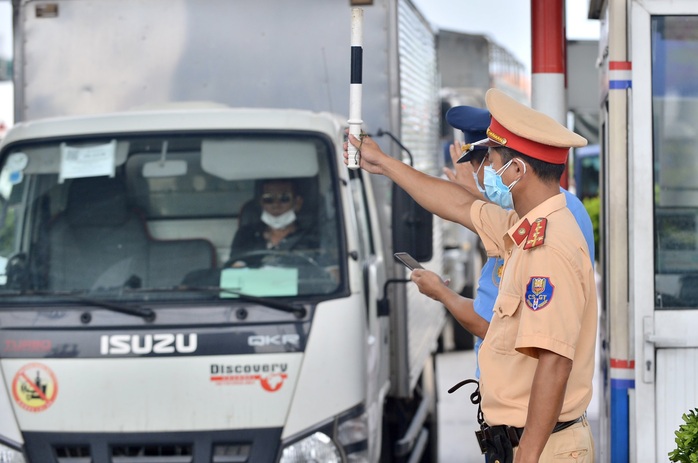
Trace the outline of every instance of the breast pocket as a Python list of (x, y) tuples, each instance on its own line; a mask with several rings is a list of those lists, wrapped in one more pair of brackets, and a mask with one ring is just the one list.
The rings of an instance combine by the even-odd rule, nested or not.
[(494, 315), (487, 334), (492, 349), (499, 353), (509, 355), (515, 354), (514, 348), (518, 329), (520, 313), (518, 309), (521, 303), (521, 299), (517, 296), (500, 293), (496, 299), (493, 311)]

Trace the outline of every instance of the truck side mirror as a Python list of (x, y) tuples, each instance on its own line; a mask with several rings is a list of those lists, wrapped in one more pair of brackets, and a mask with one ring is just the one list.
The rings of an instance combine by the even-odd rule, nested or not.
[(392, 192), (392, 239), (394, 252), (407, 252), (421, 262), (430, 260), (433, 255), (433, 216), (430, 212), (423, 208), (397, 184), (393, 183)]

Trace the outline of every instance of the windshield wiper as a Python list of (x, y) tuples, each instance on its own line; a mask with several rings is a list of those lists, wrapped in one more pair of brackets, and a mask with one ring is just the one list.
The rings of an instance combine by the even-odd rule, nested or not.
[(268, 298), (255, 296), (219, 286), (200, 286), (178, 285), (178, 286), (162, 288), (137, 288), (124, 290), (124, 293), (155, 292), (192, 292), (215, 293), (225, 293), (234, 295), (240, 300), (247, 302), (251, 302), (281, 311), (294, 314), (299, 318), (304, 318), (308, 311), (303, 307), (299, 307), (292, 304)]
[(50, 296), (73, 302), (77, 302), (88, 305), (106, 308), (112, 311), (116, 312), (140, 317), (147, 321), (153, 321), (155, 318), (155, 313), (152, 309), (138, 306), (130, 306), (104, 300), (83, 296), (84, 292), (63, 292), (41, 291), (21, 291), (15, 295), (28, 296)]
[[(180, 285), (172, 287), (152, 288), (119, 288), (119, 294), (182, 292), (225, 293), (235, 295), (240, 300), (254, 303), (285, 312), (293, 314), (302, 319), (307, 313), (306, 308), (268, 298), (254, 296), (230, 289), (217, 286), (196, 286)], [(101, 299), (97, 299), (84, 296), (84, 292), (21, 291), (12, 295), (21, 296), (52, 296), (91, 305), (103, 307), (113, 311), (141, 317), (147, 321), (153, 321), (156, 313), (151, 309), (137, 306), (129, 306)]]
[(124, 305), (103, 300), (95, 299), (77, 295), (76, 300), (84, 303), (109, 309), (113, 311), (129, 315), (137, 316), (142, 318), (146, 321), (151, 322), (155, 320), (155, 311), (146, 307)]

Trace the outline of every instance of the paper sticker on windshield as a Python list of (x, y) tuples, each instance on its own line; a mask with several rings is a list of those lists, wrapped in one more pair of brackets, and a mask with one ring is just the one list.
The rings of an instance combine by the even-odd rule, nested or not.
[(221, 293), (220, 297), (225, 298), (238, 297), (234, 294), (237, 292), (247, 295), (263, 297), (268, 296), (294, 296), (298, 294), (298, 269), (292, 268), (264, 267), (259, 269), (247, 268), (228, 268), (221, 271), (221, 277), (220, 286), (231, 291)]
[[(0, 182), (4, 185), (15, 185), (21, 183), (23, 179), (23, 172), (28, 164), (28, 157), (25, 153), (20, 152), (9, 155), (3, 167)], [(3, 189), (3, 196), (6, 197), (10, 196), (8, 191), (7, 195)]]
[(25, 410), (32, 412), (40, 412), (46, 409), (52, 405), (56, 398), (58, 390), (58, 384), (55, 376), (51, 369), (40, 363), (31, 363), (24, 366), (15, 374), (12, 385), (12, 391), (14, 399), (19, 406)]
[(14, 153), (10, 155), (7, 159), (4, 167), (12, 171), (23, 170), (27, 167), (28, 163), (28, 158), (26, 154), (21, 152), (17, 152), (19, 153)]
[(59, 182), (62, 183), (65, 179), (76, 178), (102, 176), (108, 175), (112, 178), (115, 174), (115, 157), (117, 144), (115, 139), (109, 143), (95, 146), (73, 147), (63, 143), (61, 145), (61, 165), (59, 175)]

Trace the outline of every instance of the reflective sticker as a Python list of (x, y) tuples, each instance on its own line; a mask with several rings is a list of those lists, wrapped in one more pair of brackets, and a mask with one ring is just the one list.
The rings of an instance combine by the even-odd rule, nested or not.
[(536, 311), (543, 308), (551, 301), (553, 294), (554, 286), (551, 282), (549, 277), (531, 277), (526, 288), (525, 301), (527, 306), (533, 310)]
[(52, 405), (56, 398), (58, 390), (58, 384), (55, 376), (51, 369), (40, 363), (31, 363), (24, 366), (15, 374), (12, 385), (12, 390), (14, 399), (19, 406), (25, 410), (32, 412), (40, 412), (46, 409)]

